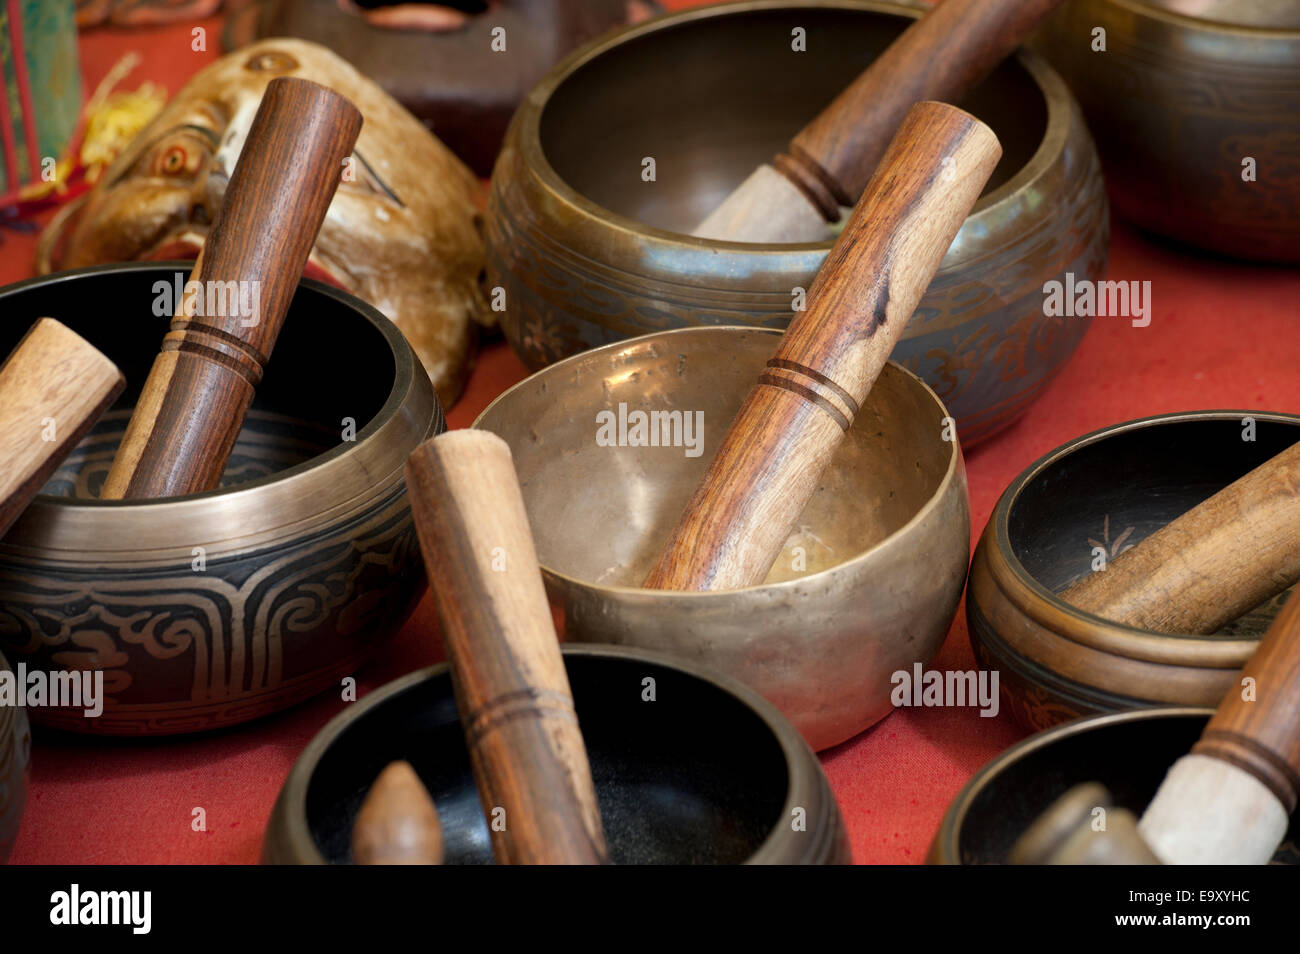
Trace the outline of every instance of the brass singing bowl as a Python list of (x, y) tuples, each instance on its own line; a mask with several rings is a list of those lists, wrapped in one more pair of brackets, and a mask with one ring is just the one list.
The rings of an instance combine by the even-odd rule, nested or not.
[(106, 704), (100, 717), (85, 717), (82, 708), (28, 707), (32, 721), (74, 731), (124, 735), (163, 735), (227, 726), (281, 709), (335, 685), (401, 626), (424, 591), (425, 582), (401, 470), (411, 449), (444, 428), (443, 415), (428, 379), (401, 334), (381, 313), (348, 294), (311, 280), (300, 285), (218, 491), (159, 500), (101, 501), (96, 498), (169, 321), (152, 310), (161, 287), (187, 278), (192, 263), (132, 263), (57, 273), (0, 289), (0, 353), (7, 353), (38, 316), (56, 316), (104, 352), (125, 374), (128, 389), (68, 458), (0, 543), (0, 649), (30, 669), (102, 672)]
[[(968, 628), (974, 653), (984, 668), (999, 670), (1003, 703), (1021, 724), (1034, 731), (1078, 716), (1158, 705), (1218, 706), (1286, 597), (1281, 595), (1209, 636), (1160, 634), (1116, 623), (1071, 606), (1056, 595), (1091, 571), (1099, 555), (1109, 561), (1300, 439), (1300, 416), (1275, 413), (1225, 410), (1167, 414), (1122, 423), (1085, 435), (1046, 454), (1019, 475), (1000, 498), (975, 550), (966, 600)], [(1250, 431), (1243, 419), (1254, 420), (1253, 440), (1242, 440)]]
[[(1034, 43), (1071, 85), (1097, 140), (1112, 200), (1120, 213), (1146, 229), (1197, 247), (1237, 258), (1292, 263), (1300, 262), (1300, 18), (1293, 6), (1287, 19), (1226, 22), (1172, 12), (1174, 4), (1131, 0), (1075, 0), (1061, 8), (1040, 31)], [(1095, 30), (1105, 30), (1105, 52), (1093, 51)], [(1246, 159), (1253, 159), (1253, 178), (1243, 179)]]
[[(768, 160), (923, 11), (919, 8), (862, 0), (751, 0), (683, 11), (609, 34), (565, 59), (530, 93), (516, 113), (493, 175), (487, 224), (489, 285), (505, 290), (502, 326), (515, 351), (532, 370), (598, 345), (682, 326), (751, 324), (783, 329), (791, 319), (795, 288), (807, 289), (833, 243), (766, 245), (699, 240), (687, 234), (757, 166)], [(1005, 152), (985, 191), (953, 243), (892, 357), (928, 382), (951, 409), (967, 446), (1010, 423), (1035, 399), (1076, 348), (1089, 323), (1043, 316), (1043, 285), (1068, 273), (1095, 280), (1102, 278), (1109, 244), (1108, 210), (1098, 159), (1083, 119), (1065, 84), (1041, 58), (1023, 51), (1002, 65), (960, 104), (993, 127)], [(791, 51), (793, 29), (806, 30), (807, 53)], [(655, 160), (654, 181), (643, 181), (646, 158)]]
[[(7, 860), (15, 843), (29, 788), (29, 767), (31, 742), (29, 725), (23, 708), (15, 705), (0, 705), (0, 865)], [(0, 653), (0, 672), (13, 669)]]
[[(567, 640), (640, 646), (699, 663), (747, 683), (775, 704), (816, 750), (827, 748), (860, 732), (890, 712), (891, 674), (932, 660), (942, 643), (960, 598), (969, 550), (969, 514), (964, 464), (957, 442), (944, 439), (945, 407), (924, 383), (896, 364), (886, 366), (764, 584), (716, 593), (640, 589), (751, 386), (756, 382), (782, 333), (765, 328), (715, 327), (662, 332), (593, 350), (550, 366), (500, 395), (473, 424), (502, 436), (512, 450), (550, 600)], [(688, 456), (686, 446), (601, 446), (597, 414), (618, 413), (620, 403), (633, 411), (675, 410), (703, 415), (700, 456)]]
[[(815, 754), (773, 707), (744, 686), (695, 665), (648, 652), (608, 646), (566, 646), (563, 654), (591, 768), (611, 862), (619, 864), (841, 864), (851, 860), (840, 810)], [(263, 861), (272, 864), (351, 863), (351, 824), (375, 777), (394, 759), (410, 761), (432, 796), (441, 821), (447, 864), (492, 862), (489, 834), (458, 715), (446, 663), (404, 676), (347, 708), (322, 729), (296, 762), (277, 800), (264, 840)], [(653, 686), (654, 701), (646, 700), (647, 685)]]
[[(1099, 782), (1111, 793), (1113, 804), (1141, 817), (1172, 763), (1188, 752), (1201, 735), (1212, 708), (1176, 707), (1132, 711), (1080, 719), (1039, 733), (1015, 745), (981, 768), (951, 802), (932, 843), (927, 861), (932, 864), (1004, 864), (1017, 840), (1059, 797), (1079, 783)], [(1288, 836), (1272, 859), (1275, 864), (1300, 864), (1300, 815), (1293, 815)]]

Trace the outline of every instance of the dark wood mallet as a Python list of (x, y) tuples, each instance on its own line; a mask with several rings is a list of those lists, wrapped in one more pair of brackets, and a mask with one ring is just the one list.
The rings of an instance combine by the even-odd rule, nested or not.
[(118, 367), (85, 340), (55, 319), (41, 318), (33, 325), (0, 367), (0, 536), (4, 535), (68, 454), (121, 392), (126, 383)]
[(497, 862), (513, 864), (589, 864), (605, 862), (607, 854), (591, 773), (510, 450), (502, 439), (486, 431), (458, 430), (436, 437), (417, 448), (406, 464), (407, 485), (428, 576), (436, 597), (458, 708)]
[(907, 113), (916, 103), (929, 100), (955, 103), (1019, 45), (1062, 0), (944, 0), (908, 29), (789, 143), (787, 151), (752, 173), (692, 234), (710, 239), (763, 243), (814, 242), (826, 239), (829, 225), (839, 221), (841, 206), (855, 205)]
[(912, 108), (809, 291), (807, 310), (795, 315), (773, 356), (731, 424), (716, 455), (644, 586), (659, 589), (712, 590), (739, 588), (761, 582), (771, 568), (791, 530), (815, 490), (822, 473), (884, 365), (949, 246), (1002, 154), (992, 130), (962, 110), (928, 101)]
[(269, 82), (209, 236), (189, 278), (203, 291), (179, 304), (100, 495), (105, 498), (169, 497), (216, 488), (259, 383), (314, 242), (362, 124), (361, 115), (349, 101), (325, 87), (298, 78), (280, 77)]

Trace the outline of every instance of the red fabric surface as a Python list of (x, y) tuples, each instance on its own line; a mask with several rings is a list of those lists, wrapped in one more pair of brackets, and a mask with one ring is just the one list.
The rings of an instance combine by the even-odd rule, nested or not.
[[(1072, 361), (1020, 423), (968, 453), (973, 539), (977, 538), (1002, 490), (1021, 469), (1048, 450), (1082, 433), (1123, 420), (1162, 412), (1207, 408), (1300, 410), (1300, 271), (1218, 261), (1171, 249), (1116, 220), (1108, 278), (1152, 282), (1153, 313), (1150, 327), (1138, 329), (1121, 319), (1098, 319)], [(160, 741), (98, 740), (36, 732), (29, 805), (11, 861), (17, 863), (255, 863), (264, 828), (280, 786), (297, 756), (316, 731), (345, 704), (324, 696), (285, 713), (234, 729), (195, 737)], [(872, 729), (822, 756), (845, 817), (857, 863), (920, 863), (950, 799), (975, 770), (1022, 735), (1006, 715), (982, 720), (974, 709), (913, 709), (896, 712)], [(135, 31), (97, 30), (82, 37), (83, 73), (89, 90), (125, 50), (144, 51), (145, 62), (125, 83), (129, 89), (150, 78), (174, 92), (188, 75), (213, 58), (218, 21), (210, 20), (208, 53), (191, 52), (189, 27)], [(381, 658), (358, 673), (360, 694), (441, 657), (433, 609), (428, 598)], [(496, 343), (483, 352), (466, 394), (448, 416), (453, 427), (467, 426), (494, 395), (524, 376), (523, 367), (504, 344)], [(5, 230), (0, 283), (29, 275), (34, 239)], [(934, 666), (945, 670), (974, 668), (962, 609)], [(192, 809), (206, 812), (207, 832), (191, 831)], [(668, 0), (670, 9), (693, 5), (696, 0)]]

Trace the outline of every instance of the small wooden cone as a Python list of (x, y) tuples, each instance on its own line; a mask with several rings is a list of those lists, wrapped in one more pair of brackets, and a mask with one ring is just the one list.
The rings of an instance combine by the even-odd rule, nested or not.
[(435, 805), (411, 765), (405, 761), (396, 761), (389, 764), (375, 780), (353, 823), (352, 846), (354, 863), (365, 865), (439, 865), (443, 863), (444, 849), (442, 831)]

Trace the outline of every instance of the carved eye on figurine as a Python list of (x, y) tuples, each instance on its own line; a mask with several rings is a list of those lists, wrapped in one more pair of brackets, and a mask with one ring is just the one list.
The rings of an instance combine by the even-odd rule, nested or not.
[(268, 50), (254, 55), (245, 63), (244, 68), (250, 71), (280, 74), (289, 72), (298, 68), (298, 61), (292, 56), (279, 50)]
[(192, 180), (204, 169), (217, 144), (216, 133), (202, 126), (186, 126), (174, 129), (164, 134), (144, 151), (132, 169), (127, 172), (128, 177), (141, 175), (152, 178)]

